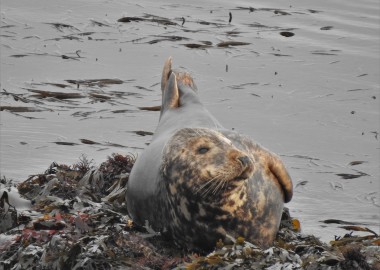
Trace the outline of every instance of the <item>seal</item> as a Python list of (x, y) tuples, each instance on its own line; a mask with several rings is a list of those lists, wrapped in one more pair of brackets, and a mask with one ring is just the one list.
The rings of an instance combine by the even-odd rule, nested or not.
[(279, 228), (283, 205), (291, 200), (293, 192), (292, 180), (280, 158), (244, 135), (225, 129), (207, 110), (201, 103), (197, 94), (197, 88), (191, 76), (187, 73), (172, 71), (172, 61), (170, 57), (164, 64), (161, 83), (162, 95), (162, 102), (159, 122), (151, 142), (139, 157), (132, 169), (127, 185), (126, 201), (129, 214), (137, 224), (146, 225), (170, 238), (178, 245), (183, 248), (207, 251), (213, 249), (218, 241), (228, 242), (228, 239), (240, 237), (263, 247), (271, 245)]

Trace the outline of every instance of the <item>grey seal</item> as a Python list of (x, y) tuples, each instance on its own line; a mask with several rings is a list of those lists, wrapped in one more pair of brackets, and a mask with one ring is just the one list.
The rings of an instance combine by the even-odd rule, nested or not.
[(137, 159), (128, 180), (126, 197), (128, 212), (135, 223), (142, 225), (147, 225), (171, 239), (182, 248), (208, 251), (214, 248), (217, 242), (239, 237), (263, 247), (271, 245), (279, 228), (283, 205), (291, 200), (293, 192), (292, 180), (280, 158), (244, 135), (225, 129), (209, 112), (202, 104), (197, 94), (197, 88), (191, 76), (187, 73), (173, 71), (171, 57), (164, 64), (161, 83), (162, 95), (162, 103), (159, 122), (150, 144)]

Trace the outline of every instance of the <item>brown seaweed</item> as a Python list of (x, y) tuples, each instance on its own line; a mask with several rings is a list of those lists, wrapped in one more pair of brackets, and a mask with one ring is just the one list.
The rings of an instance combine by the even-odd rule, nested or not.
[(68, 29), (73, 30), (80, 31), (79, 29), (71, 25), (62, 23), (45, 23), (52, 26), (58, 30), (62, 32), (63, 29)]
[(143, 131), (139, 130), (141, 131), (133, 131), (133, 133), (134, 133), (141, 136), (145, 136), (149, 135), (150, 136), (154, 134), (153, 132)]
[(77, 85), (78, 88), (80, 84), (81, 85), (84, 85), (90, 87), (94, 86), (103, 87), (108, 85), (119, 84), (123, 84), (124, 82), (123, 80), (117, 79), (94, 79), (76, 80), (68, 79), (70, 80), (65, 80), (66, 82)]
[(56, 142), (52, 142), (58, 145), (71, 146), (79, 145), (77, 143), (69, 142), (58, 141)]
[(59, 99), (73, 99), (84, 98), (84, 96), (82, 94), (78, 93), (73, 93), (55, 92), (42, 90), (32, 89), (26, 89), (29, 91), (37, 94), (36, 97), (41, 98), (46, 98), (51, 97)]
[(40, 112), (45, 110), (39, 108), (33, 107), (14, 106), (0, 106), (0, 111), (4, 111), (17, 112)]
[(117, 20), (119, 22), (127, 23), (134, 22), (141, 22), (139, 21), (151, 22), (160, 24), (165, 25), (178, 25), (178, 24), (166, 18), (156, 16), (147, 14), (145, 17), (146, 18), (140, 17), (123, 17)]
[(358, 174), (341, 173), (339, 173), (335, 175), (339, 176), (344, 179), (353, 179), (358, 178), (363, 176), (367, 176), (369, 175), (363, 172), (358, 172)]
[(332, 26), (323, 26), (325, 27), (321, 27), (320, 30), (330, 30), (334, 27)]
[(231, 41), (223, 41), (225, 42), (221, 42), (217, 44), (217, 47), (223, 47), (238, 46), (242, 46), (252, 44), (247, 42)]
[(191, 43), (187, 43), (189, 44), (181, 44), (189, 48), (196, 49), (201, 49), (208, 48), (211, 46), (203, 44)]

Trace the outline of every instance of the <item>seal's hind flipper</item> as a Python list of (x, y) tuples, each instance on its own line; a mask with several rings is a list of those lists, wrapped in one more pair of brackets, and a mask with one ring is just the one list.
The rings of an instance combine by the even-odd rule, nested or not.
[(181, 88), (183, 84), (183, 86), (187, 86), (191, 88), (194, 92), (197, 92), (198, 90), (196, 85), (194, 82), (192, 77), (189, 73), (185, 72), (176, 72), (177, 80), (180, 89)]
[(161, 116), (166, 110), (179, 107), (179, 91), (178, 89), (176, 75), (172, 72), (171, 72), (170, 76), (166, 83), (166, 85), (163, 91), (161, 111)]
[(168, 82), (168, 80), (172, 71), (171, 69), (172, 65), (172, 59), (170, 56), (165, 62), (162, 73), (161, 86), (162, 93), (163, 93)]
[[(182, 103), (184, 94), (189, 91), (193, 93), (197, 93), (197, 88), (190, 74), (186, 72), (180, 72), (172, 70), (172, 59), (170, 56), (165, 62), (162, 73), (161, 85), (162, 95), (162, 103), (161, 108), (160, 119), (165, 111), (172, 108), (176, 108), (184, 105), (186, 102)], [(181, 97), (181, 103), (180, 100), (180, 95)]]

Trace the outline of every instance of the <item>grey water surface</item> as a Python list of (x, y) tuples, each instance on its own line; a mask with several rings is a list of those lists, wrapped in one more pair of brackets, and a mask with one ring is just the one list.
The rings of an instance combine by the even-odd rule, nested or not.
[(1, 176), (19, 183), (30, 175), (44, 172), (51, 162), (70, 164), (77, 162), (84, 153), (98, 165), (113, 153), (138, 155), (150, 140), (160, 113), (140, 108), (160, 105), (161, 98), (160, 85), (161, 69), (166, 57), (173, 56), (173, 65), (189, 71), (194, 77), (204, 104), (226, 128), (233, 129), (246, 134), (282, 157), (292, 176), (295, 188), (294, 198), (288, 205), (292, 214), (300, 220), (304, 232), (313, 233), (327, 241), (349, 232), (339, 228), (339, 224), (320, 222), (325, 220), (336, 219), (367, 227), (379, 234), (380, 218), (379, 86), (380, 52), (380, 6), (378, 0), (264, 1), (160, 1), (84, 0), (51, 1), (47, 0), (25, 1), (1, 0), (1, 79), (0, 160)]

